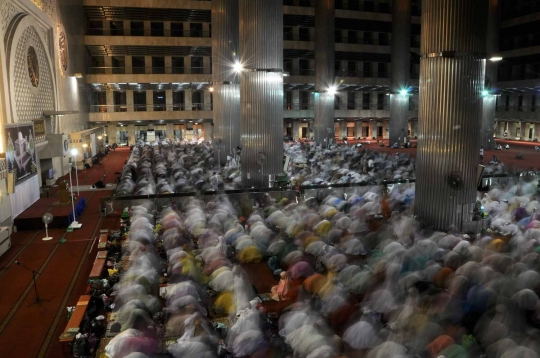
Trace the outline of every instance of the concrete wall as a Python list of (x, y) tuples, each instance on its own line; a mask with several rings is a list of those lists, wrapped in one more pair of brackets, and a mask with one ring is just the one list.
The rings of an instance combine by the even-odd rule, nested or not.
[(56, 58), (59, 59), (59, 34), (63, 29), (66, 35), (68, 46), (68, 66), (65, 72), (62, 67), (59, 60), (55, 60), (55, 68), (58, 74), (57, 78), (58, 96), (58, 109), (79, 111), (79, 114), (69, 115), (60, 118), (59, 123), (59, 129), (58, 133), (63, 133), (67, 134), (89, 128), (88, 122), (89, 100), (89, 93), (85, 78), (77, 79), (72, 76), (76, 73), (81, 73), (86, 77), (86, 68), (89, 62), (89, 58), (84, 42), (84, 37), (86, 22), (86, 17), (82, 0), (56, 0), (56, 11), (57, 15), (55, 27), (55, 46), (54, 46)]

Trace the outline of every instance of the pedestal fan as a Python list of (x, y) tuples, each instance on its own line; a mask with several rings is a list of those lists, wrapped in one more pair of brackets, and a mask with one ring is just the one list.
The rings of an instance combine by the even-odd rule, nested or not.
[(48, 234), (48, 224), (50, 224), (51, 223), (53, 219), (53, 215), (50, 213), (46, 213), (42, 216), (42, 220), (45, 225), (46, 235), (47, 236), (41, 239), (44, 241), (48, 241), (53, 239), (53, 237), (50, 237)]

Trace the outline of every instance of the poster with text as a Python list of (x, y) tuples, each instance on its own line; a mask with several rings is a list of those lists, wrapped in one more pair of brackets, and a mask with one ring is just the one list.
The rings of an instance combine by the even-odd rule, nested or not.
[(35, 138), (33, 124), (31, 123), (20, 123), (22, 124), (6, 125), (5, 131), (6, 145), (6, 159), (9, 173), (13, 173), (15, 186), (29, 178), (37, 174), (37, 167), (35, 149)]

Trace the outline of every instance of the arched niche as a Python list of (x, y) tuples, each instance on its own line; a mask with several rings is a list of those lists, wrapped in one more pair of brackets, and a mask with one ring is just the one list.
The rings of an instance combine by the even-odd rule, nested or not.
[(9, 90), (9, 97), (11, 105), (11, 116), (7, 119), (7, 123), (30, 122), (35, 119), (41, 119), (43, 112), (57, 109), (55, 97), (56, 91), (55, 78), (52, 69), (52, 62), (48, 50), (48, 46), (40, 34), (40, 27), (34, 18), (27, 14), (22, 13), (15, 16), (8, 27), (5, 36)]

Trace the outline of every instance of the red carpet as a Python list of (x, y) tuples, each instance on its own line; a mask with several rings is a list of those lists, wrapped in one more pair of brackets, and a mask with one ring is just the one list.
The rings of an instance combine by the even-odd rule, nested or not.
[[(536, 145), (540, 146), (540, 142), (525, 142), (496, 139), (496, 142), (501, 144), (504, 147), (507, 143), (511, 146), (509, 150), (501, 150), (485, 151), (483, 163), (487, 165), (492, 159), (493, 155), (496, 155), (503, 164), (508, 172), (511, 173), (515, 170), (527, 170), (531, 169), (540, 170), (540, 151), (535, 151), (534, 148)], [(366, 148), (380, 152), (391, 153), (405, 153), (410, 156), (416, 158), (417, 148), (393, 149), (388, 146), (388, 140), (384, 140), (385, 144), (385, 147), (381, 147), (375, 141), (371, 140), (369, 145), (364, 145)], [(524, 160), (516, 159), (515, 157), (517, 153), (524, 153)], [(348, 140), (349, 145), (354, 145), (359, 141), (353, 140)], [(417, 142), (412, 140), (413, 145)]]
[[(88, 252), (100, 228), (116, 228), (118, 218), (109, 217), (102, 220), (99, 211), (99, 198), (112, 195), (112, 191), (80, 192), (87, 200), (87, 207), (78, 221), (83, 224), (82, 228), (71, 233), (66, 233), (62, 230), (48, 230), (54, 239), (46, 242), (40, 239), (45, 236), (44, 231), (33, 231), (19, 232), (12, 235), (13, 246), (0, 260), (0, 335), (0, 357), (65, 357), (58, 339), (67, 322), (66, 307), (76, 303), (80, 295), (84, 294), (89, 273), (97, 251), (96, 245)], [(14, 264), (15, 259), (42, 273), (38, 278), (39, 295), (49, 301), (28, 307), (34, 298), (31, 273)], [(119, 151), (108, 155), (105, 172), (119, 171), (128, 155), (128, 151)], [(56, 194), (53, 197), (38, 201), (34, 210), (42, 212), (48, 204), (51, 209), (51, 203), (59, 199)], [(67, 240), (66, 244), (59, 244), (58, 240), (64, 234)], [(95, 178), (88, 175), (87, 179)]]
[[(114, 173), (121, 172), (125, 161), (129, 158), (130, 153), (128, 147), (120, 149), (118, 149), (114, 152), (111, 152), (101, 159), (100, 164), (96, 165), (89, 169), (79, 170), (76, 172), (72, 171), (73, 186), (77, 186), (76, 176), (78, 176), (79, 185), (92, 185), (99, 180), (103, 180), (105, 184), (110, 183), (115, 183), (117, 178), (121, 175)], [(69, 173), (58, 179), (65, 179), (69, 184)], [(51, 188), (51, 193), (57, 193), (58, 187)]]

